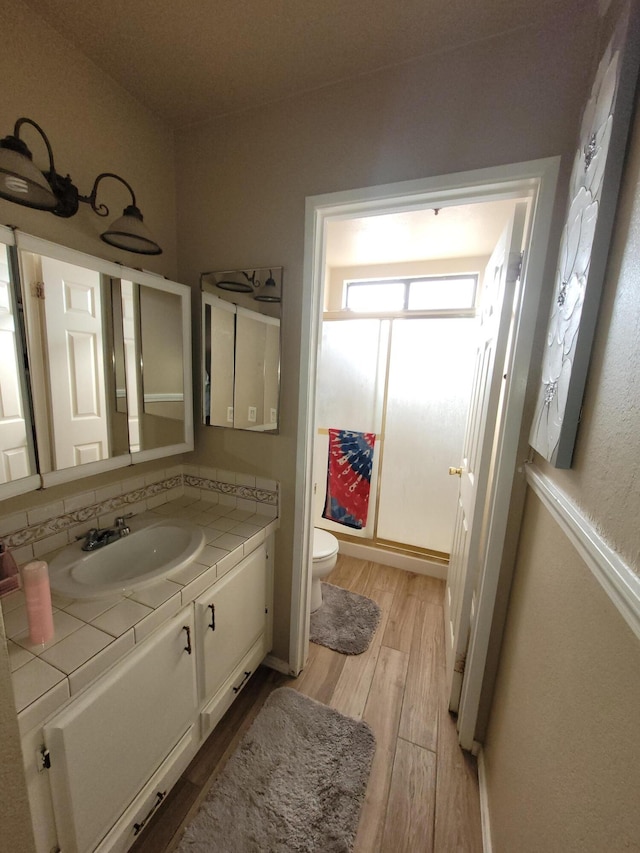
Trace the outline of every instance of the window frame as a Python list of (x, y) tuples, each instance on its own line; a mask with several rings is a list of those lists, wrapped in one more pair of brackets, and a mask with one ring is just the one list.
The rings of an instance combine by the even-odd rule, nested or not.
[[(343, 285), (343, 307), (341, 311), (352, 317), (376, 315), (403, 316), (409, 317), (429, 315), (438, 316), (449, 315), (464, 316), (475, 315), (476, 311), (479, 292), (479, 272), (466, 272), (457, 274), (431, 275), (421, 275), (377, 278), (355, 279), (345, 279)], [(410, 309), (408, 306), (411, 283), (424, 281), (437, 282), (457, 281), (462, 279), (468, 279), (473, 281), (473, 297), (470, 305), (466, 307), (450, 307), (427, 309)], [(358, 287), (384, 284), (402, 284), (404, 288), (403, 308), (393, 311), (359, 311), (349, 307), (348, 303), (350, 290)]]

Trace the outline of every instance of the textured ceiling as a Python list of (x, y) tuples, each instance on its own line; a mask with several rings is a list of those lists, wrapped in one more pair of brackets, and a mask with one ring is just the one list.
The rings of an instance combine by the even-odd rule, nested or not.
[(26, 0), (29, 6), (148, 108), (174, 126), (199, 122), (227, 113), (240, 111), (364, 74), (434, 52), (447, 50), (531, 24), (540, 23), (562, 10), (578, 9), (591, 0), (376, 0), (88, 0)]

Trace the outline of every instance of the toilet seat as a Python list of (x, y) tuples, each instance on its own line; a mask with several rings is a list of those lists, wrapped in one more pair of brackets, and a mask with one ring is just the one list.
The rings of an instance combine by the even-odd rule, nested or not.
[(335, 536), (323, 529), (318, 528), (314, 528), (313, 539), (313, 561), (318, 560), (325, 559), (332, 556), (338, 552), (339, 544)]

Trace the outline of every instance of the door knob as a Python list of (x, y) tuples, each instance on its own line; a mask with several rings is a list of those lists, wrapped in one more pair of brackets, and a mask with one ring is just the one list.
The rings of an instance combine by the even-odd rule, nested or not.
[(449, 475), (454, 476), (461, 476), (463, 471), (464, 470), (460, 467), (449, 467), (448, 471)]

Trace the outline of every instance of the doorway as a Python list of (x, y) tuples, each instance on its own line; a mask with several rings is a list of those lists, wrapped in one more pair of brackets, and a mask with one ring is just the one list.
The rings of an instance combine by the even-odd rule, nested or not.
[[(523, 264), (523, 284), (514, 313), (508, 381), (505, 386), (498, 461), (492, 469), (492, 493), (511, 492), (516, 464), (516, 452), (521, 429), (522, 412), (537, 314), (559, 163), (558, 158), (544, 160), (309, 198), (306, 207), (305, 264), (303, 287), (303, 310), (304, 326), (302, 330), (297, 459), (298, 476), (295, 495), (294, 564), (291, 614), (290, 667), (293, 672), (303, 669), (308, 647), (310, 535), (313, 524), (312, 468), (315, 408), (315, 391), (320, 323), (322, 317), (327, 229), (330, 221), (435, 207), (441, 208), (492, 200), (529, 198), (532, 212), (527, 255)], [(473, 632), (477, 651), (483, 639), (486, 652), (497, 583), (486, 584), (486, 570), (482, 566)], [(499, 518), (491, 518), (489, 545), (505, 536), (507, 512), (503, 508)], [(476, 654), (473, 669), (468, 668), (465, 678), (482, 679), (481, 655)], [(460, 713), (473, 713), (473, 709), (461, 707)]]
[[(512, 216), (515, 202), (510, 199), (328, 222), (325, 258), (323, 312), (317, 378), (313, 476), (314, 524), (339, 536), (342, 553), (386, 561), (394, 554), (393, 564), (444, 578), (452, 543), (459, 482), (448, 475), (448, 467), (459, 463), (470, 396), (479, 305), (487, 263), (507, 221)], [(330, 427), (370, 433), (375, 436), (367, 520), (361, 529), (326, 518), (325, 507)]]

